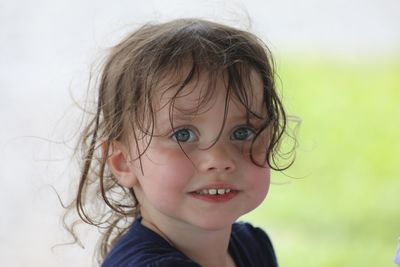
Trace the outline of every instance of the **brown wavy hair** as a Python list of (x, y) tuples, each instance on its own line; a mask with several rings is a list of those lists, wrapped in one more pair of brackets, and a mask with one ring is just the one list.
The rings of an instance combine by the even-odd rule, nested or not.
[[(256, 36), (246, 31), (200, 19), (179, 19), (165, 23), (144, 25), (126, 37), (118, 44), (112, 48), (103, 66), (97, 81), (95, 111), (85, 115), (89, 118), (76, 148), (81, 168), (80, 178), (76, 196), (68, 207), (64, 217), (64, 222), (74, 212), (78, 213), (79, 219), (65, 225), (76, 241), (80, 241), (75, 230), (77, 224), (82, 221), (99, 228), (102, 232), (97, 258), (101, 262), (114, 244), (128, 228), (134, 218), (140, 215), (139, 205), (132, 188), (125, 188), (118, 184), (116, 177), (109, 170), (106, 163), (113, 141), (128, 142), (136, 142), (146, 135), (152, 136), (155, 116), (155, 105), (153, 96), (161, 80), (168, 75), (175, 77), (169, 88), (179, 88), (169, 102), (171, 115), (174, 108), (174, 101), (187, 84), (198, 79), (200, 73), (207, 72), (208, 82), (207, 92), (198, 105), (206, 104), (215, 94), (215, 83), (222, 73), (227, 79), (226, 106), (232, 96), (246, 108), (248, 116), (260, 116), (251, 112), (251, 72), (255, 71), (261, 77), (263, 84), (263, 100), (266, 110), (266, 116), (262, 118), (264, 122), (253, 141), (268, 127), (270, 131), (270, 139), (267, 145), (265, 162), (255, 162), (250, 149), (251, 158), (255, 164), (269, 167), (275, 170), (282, 170), (288, 167), (293, 161), (281, 166), (282, 155), (278, 149), (287, 124), (287, 117), (276, 90), (275, 83), (274, 63), (268, 47)], [(138, 151), (139, 160), (144, 151)], [(132, 139), (127, 137), (136, 134)]]

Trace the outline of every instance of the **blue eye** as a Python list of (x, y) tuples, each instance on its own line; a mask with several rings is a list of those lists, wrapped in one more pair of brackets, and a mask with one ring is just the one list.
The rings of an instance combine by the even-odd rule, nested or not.
[(237, 140), (242, 141), (249, 140), (254, 137), (254, 132), (251, 128), (245, 127), (239, 127), (241, 128), (237, 128), (232, 134), (231, 139), (233, 140)]
[(196, 136), (194, 132), (192, 130), (185, 128), (181, 129), (179, 129), (174, 132), (171, 137), (174, 141), (179, 142), (183, 142), (181, 143), (187, 142), (191, 142), (195, 140), (196, 140)]

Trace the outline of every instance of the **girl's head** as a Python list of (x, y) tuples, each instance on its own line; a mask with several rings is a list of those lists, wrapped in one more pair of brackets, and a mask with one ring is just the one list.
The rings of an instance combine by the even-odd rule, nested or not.
[[(139, 214), (142, 191), (135, 189), (138, 177), (127, 177), (120, 173), (128, 165), (136, 169), (136, 176), (146, 179), (146, 172), (151, 172), (149, 161), (156, 166), (163, 163), (148, 157), (146, 153), (154, 148), (159, 149), (158, 155), (170, 149), (171, 139), (181, 154), (192, 166), (191, 172), (202, 170), (198, 154), (212, 149), (221, 143), (232, 142), (232, 150), (225, 152), (232, 156), (233, 161), (247, 171), (262, 169), (267, 173), (269, 168), (280, 169), (275, 160), (278, 150), (278, 145), (286, 125), (286, 117), (275, 88), (272, 58), (267, 47), (251, 33), (208, 21), (196, 19), (181, 19), (161, 24), (145, 25), (127, 37), (113, 48), (104, 66), (99, 84), (97, 110), (82, 136), (81, 145), (85, 154), (76, 204), (80, 218), (89, 223), (106, 228), (102, 244), (102, 257), (106, 254), (110, 246), (126, 228), (131, 219)], [(97, 186), (97, 190), (109, 212), (95, 216), (88, 211), (89, 201), (87, 196), (92, 186)], [(123, 166), (115, 155), (119, 153), (128, 164)], [(206, 125), (206, 133), (196, 128), (196, 124)], [(225, 162), (222, 169), (231, 171), (234, 167)], [(168, 146), (158, 140), (168, 140)], [(245, 160), (240, 160), (239, 155)]]

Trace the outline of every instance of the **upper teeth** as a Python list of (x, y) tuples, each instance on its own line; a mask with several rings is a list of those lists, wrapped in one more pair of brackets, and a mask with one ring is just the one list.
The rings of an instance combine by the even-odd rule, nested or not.
[(197, 192), (197, 193), (205, 195), (221, 195), (231, 192), (231, 189), (203, 189)]

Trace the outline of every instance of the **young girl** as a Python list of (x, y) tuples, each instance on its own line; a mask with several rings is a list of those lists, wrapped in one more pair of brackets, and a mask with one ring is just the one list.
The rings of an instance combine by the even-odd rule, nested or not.
[[(247, 223), (234, 222), (241, 216), (253, 210), (262, 203), (267, 194), (270, 182), (270, 169), (281, 170), (277, 165), (278, 145), (286, 125), (286, 115), (275, 90), (273, 66), (269, 50), (257, 37), (245, 31), (200, 19), (179, 19), (167, 23), (146, 25), (131, 34), (114, 47), (105, 63), (99, 83), (97, 109), (82, 136), (81, 145), (84, 155), (78, 193), (74, 205), (83, 221), (104, 230), (100, 246), (102, 266), (244, 266), (277, 266), (277, 261), (269, 238), (262, 230)], [(89, 196), (94, 187), (104, 204), (101, 208), (93, 207), (96, 199)]]

